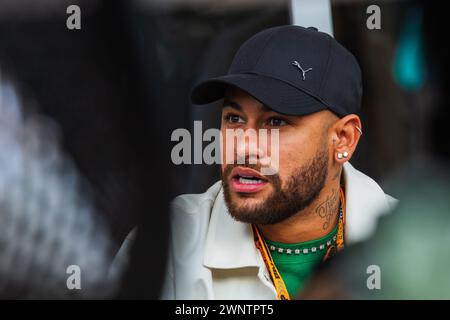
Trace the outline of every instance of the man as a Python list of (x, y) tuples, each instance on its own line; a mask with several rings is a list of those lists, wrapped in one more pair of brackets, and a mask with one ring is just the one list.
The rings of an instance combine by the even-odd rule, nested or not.
[[(316, 266), (350, 243), (364, 239), (373, 231), (378, 215), (390, 210), (395, 200), (385, 194), (373, 180), (351, 166), (348, 162), (355, 151), (362, 132), (361, 121), (356, 114), (359, 110), (362, 90), (360, 69), (354, 57), (331, 37), (312, 28), (293, 26), (282, 26), (262, 31), (245, 42), (238, 51), (227, 75), (200, 83), (192, 92), (192, 101), (196, 104), (205, 104), (223, 98), (221, 130), (224, 136), (227, 130), (243, 130), (278, 129), (279, 143), (279, 167), (275, 174), (262, 175), (260, 159), (261, 146), (251, 149), (246, 139), (236, 144), (233, 152), (247, 159), (244, 164), (222, 163), (222, 181), (216, 183), (203, 194), (178, 196), (173, 202), (172, 217), (171, 251), (163, 297), (169, 299), (289, 299), (299, 294)], [(257, 159), (256, 163), (251, 163), (250, 158)]]

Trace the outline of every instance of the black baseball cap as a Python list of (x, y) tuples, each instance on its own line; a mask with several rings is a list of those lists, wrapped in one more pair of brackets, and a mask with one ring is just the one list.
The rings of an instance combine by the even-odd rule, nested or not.
[(304, 115), (328, 108), (340, 117), (358, 112), (360, 108), (362, 92), (362, 84), (360, 68), (354, 56), (332, 37), (311, 27), (307, 28), (291, 25), (268, 28), (249, 38), (239, 49), (234, 58), (227, 75), (210, 79), (202, 82), (195, 86), (191, 93), (191, 99), (193, 104), (205, 104), (213, 102), (224, 97), (226, 88), (231, 85), (237, 87), (251, 95), (262, 103), (276, 112), (289, 115)]

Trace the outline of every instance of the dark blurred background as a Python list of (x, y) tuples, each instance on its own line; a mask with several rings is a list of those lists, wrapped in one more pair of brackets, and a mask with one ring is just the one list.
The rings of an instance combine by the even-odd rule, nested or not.
[[(170, 159), (170, 150), (176, 144), (169, 137), (175, 128), (193, 129), (193, 120), (203, 120), (203, 130), (219, 126), (219, 103), (208, 106), (193, 106), (189, 100), (189, 91), (198, 80), (225, 73), (238, 47), (253, 34), (267, 27), (291, 23), (291, 1), (224, 1), (183, 1), (57, 0), (35, 1), (0, 0), (0, 69), (2, 76), (11, 80), (21, 99), (24, 113), (38, 113), (52, 119), (60, 129), (61, 149), (73, 162), (78, 174), (88, 182), (95, 211), (106, 220), (116, 251), (127, 235), (136, 225), (140, 226), (130, 265), (119, 297), (157, 297), (166, 259), (168, 219), (167, 201), (180, 193), (202, 193), (219, 178), (218, 166), (205, 165), (173, 165)], [(357, 57), (363, 72), (363, 94), (362, 117), (364, 134), (352, 162), (354, 166), (379, 182), (386, 192), (397, 196), (390, 177), (406, 163), (425, 159), (432, 149), (443, 155), (448, 154), (448, 141), (445, 137), (444, 117), (436, 116), (438, 107), (432, 101), (442, 101), (439, 68), (426, 68), (423, 39), (435, 36), (438, 27), (430, 17), (441, 10), (435, 1), (336, 1), (331, 1), (334, 36)], [(81, 9), (81, 30), (68, 30), (66, 26), (66, 7), (76, 3)], [(369, 30), (366, 26), (367, 8), (372, 3), (381, 8), (381, 30)], [(447, 56), (440, 45), (434, 42), (429, 46), (439, 59)], [(441, 131), (429, 129), (437, 126)]]

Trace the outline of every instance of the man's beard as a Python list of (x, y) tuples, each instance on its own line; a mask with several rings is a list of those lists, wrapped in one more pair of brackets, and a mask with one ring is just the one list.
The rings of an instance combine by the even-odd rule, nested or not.
[[(229, 164), (225, 167), (222, 173), (222, 183), (224, 190), (224, 198), (230, 214), (235, 220), (247, 223), (258, 224), (276, 224), (289, 218), (309, 206), (319, 195), (325, 184), (328, 173), (328, 154), (325, 147), (308, 163), (299, 168), (295, 169), (291, 176), (289, 177), (283, 187), (280, 176), (277, 174), (269, 176), (265, 176), (274, 189), (266, 200), (257, 205), (249, 206), (238, 206), (232, 199), (230, 185), (230, 175), (234, 167), (238, 166), (251, 168), (260, 172), (261, 165), (244, 164), (246, 165)], [(246, 194), (240, 194), (242, 200)], [(253, 195), (246, 195), (250, 197)]]

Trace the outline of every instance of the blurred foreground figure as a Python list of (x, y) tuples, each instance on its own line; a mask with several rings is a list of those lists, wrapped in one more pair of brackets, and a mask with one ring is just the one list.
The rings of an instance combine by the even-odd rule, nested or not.
[(403, 181), (400, 196), (402, 200), (395, 211), (390, 215), (381, 219), (376, 233), (370, 241), (350, 248), (319, 271), (300, 298), (321, 299), (450, 299), (450, 252), (448, 248), (450, 241), (450, 178), (447, 166), (422, 167), (414, 166), (407, 172), (423, 172), (413, 178), (403, 175), (398, 181)]
[[(164, 131), (169, 121), (161, 113), (169, 103), (161, 94), (173, 90), (163, 90), (166, 86), (161, 72), (164, 65), (156, 51), (164, 37), (154, 22), (151, 11), (142, 11), (136, 1), (120, 0), (51, 0), (38, 4), (34, 1), (3, 0), (0, 12), (0, 67), (11, 80), (23, 103), (13, 104), (9, 94), (4, 93), (0, 140), (1, 200), (0, 272), (1, 295), (5, 297), (60, 298), (158, 298), (165, 265), (168, 216), (165, 184), (153, 183), (168, 178), (170, 170), (165, 170), (167, 138)], [(118, 259), (114, 261), (117, 270), (109, 268), (113, 257), (126, 235), (136, 224), (140, 231), (132, 249), (128, 267), (121, 267)], [(81, 30), (67, 29), (68, 5), (78, 5), (81, 11)], [(69, 290), (66, 285), (74, 286), (77, 266), (81, 274), (81, 290)], [(148, 250), (148, 243), (159, 243), (152, 251)]]
[(105, 298), (112, 295), (117, 286), (118, 270), (109, 270), (112, 259), (112, 240), (103, 222), (94, 210), (86, 188), (83, 184), (70, 160), (60, 150), (58, 144), (58, 133), (56, 125), (47, 118), (34, 114), (25, 114), (11, 83), (3, 79), (0, 85), (0, 298)]

